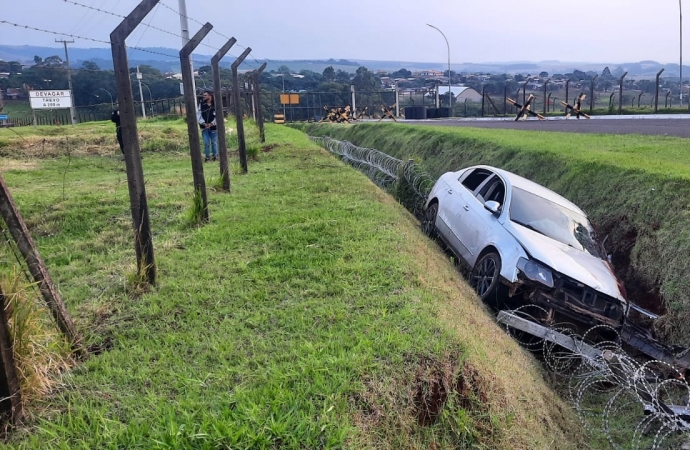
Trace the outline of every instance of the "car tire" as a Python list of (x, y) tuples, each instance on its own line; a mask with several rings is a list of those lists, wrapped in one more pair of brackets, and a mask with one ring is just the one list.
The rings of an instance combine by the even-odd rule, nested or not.
[(431, 239), (436, 239), (438, 236), (438, 232), (435, 224), (438, 211), (438, 202), (434, 201), (425, 209), (421, 224), (422, 231)]
[(496, 307), (500, 307), (503, 303), (505, 294), (503, 287), (500, 281), (501, 261), (500, 256), (495, 252), (490, 252), (480, 256), (472, 269), (470, 277), (470, 285), (481, 299), (488, 303), (495, 304)]

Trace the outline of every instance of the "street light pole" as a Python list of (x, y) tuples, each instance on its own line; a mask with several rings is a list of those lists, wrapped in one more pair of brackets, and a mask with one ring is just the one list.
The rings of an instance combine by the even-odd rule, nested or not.
[(152, 94), (150, 89), (146, 83), (142, 83), (143, 86), (147, 89), (149, 93), (149, 97), (151, 116), (153, 116), (153, 105)]
[[(180, 22), (182, 42), (182, 46), (186, 45), (190, 41), (189, 30), (188, 18), (187, 13), (186, 0), (178, 0), (178, 6), (180, 18)], [(194, 94), (196, 97), (196, 87), (194, 77), (194, 68), (192, 56), (190, 54), (190, 63), (192, 75), (192, 85)]]
[(448, 73), (449, 83), (448, 82), (449, 89), (449, 116), (451, 117), (453, 116), (452, 107), (452, 90), (451, 86), (452, 80), (451, 70), (450, 49), (448, 41), (444, 33), (438, 28), (432, 25), (428, 24), (426, 25), (437, 30), (444, 38), (446, 42), (448, 51)]
[(139, 66), (137, 66), (136, 78), (137, 78), (139, 86), (139, 90), (141, 103), (141, 107), (143, 119), (146, 119), (145, 105), (145, 101), (143, 96), (142, 83), (142, 75), (139, 70)]
[(114, 109), (114, 104), (112, 95), (107, 89), (103, 88), (99, 88), (99, 90), (104, 90), (110, 96), (111, 108), (112, 109)]

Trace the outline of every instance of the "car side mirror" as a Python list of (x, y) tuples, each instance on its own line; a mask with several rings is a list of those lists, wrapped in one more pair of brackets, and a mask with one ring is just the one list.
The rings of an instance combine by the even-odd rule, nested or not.
[(484, 208), (490, 212), (495, 216), (499, 216), (500, 214), (501, 205), (498, 202), (494, 201), (488, 201), (484, 204)]

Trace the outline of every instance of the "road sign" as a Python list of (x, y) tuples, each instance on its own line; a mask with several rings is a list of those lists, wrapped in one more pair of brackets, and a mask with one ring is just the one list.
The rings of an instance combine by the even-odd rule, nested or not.
[(68, 90), (29, 90), (30, 102), (32, 109), (66, 109), (72, 107), (71, 92)]
[(0, 120), (8, 120), (8, 115), (6, 114), (0, 114)]
[(281, 104), (285, 105), (286, 104), (300, 104), (300, 98), (299, 94), (280, 94), (280, 100)]

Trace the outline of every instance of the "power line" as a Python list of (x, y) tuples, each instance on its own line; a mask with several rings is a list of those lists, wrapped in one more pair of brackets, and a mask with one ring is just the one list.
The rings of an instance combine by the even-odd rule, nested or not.
[[(28, 29), (54, 35), (61, 36), (70, 37), (75, 39), (79, 39), (111, 45), (110, 41), (66, 33), (43, 29), (27, 25), (24, 25), (4, 20), (0, 20), (0, 24), (5, 24), (14, 26), (20, 28)], [(167, 57), (175, 59), (180, 57), (151, 50), (144, 48), (134, 46), (127, 48)]]

